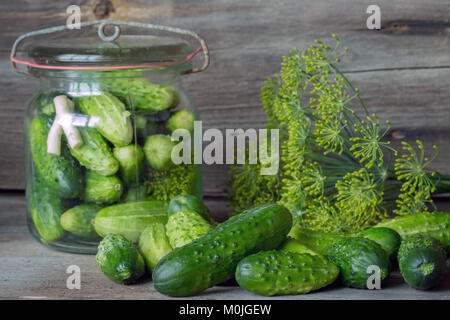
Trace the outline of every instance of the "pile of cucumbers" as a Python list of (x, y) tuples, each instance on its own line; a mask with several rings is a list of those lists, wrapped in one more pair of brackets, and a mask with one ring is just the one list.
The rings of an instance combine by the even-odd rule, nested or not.
[[(450, 214), (444, 213), (428, 214), (392, 219), (390, 228), (377, 226), (355, 234), (330, 234), (303, 229), (297, 225), (293, 225), (292, 216), (286, 208), (278, 204), (265, 204), (247, 210), (219, 224), (215, 223), (205, 205), (192, 195), (180, 194), (169, 202), (165, 219), (148, 221), (140, 224), (146, 226), (137, 238), (138, 231), (130, 235), (127, 230), (114, 230), (101, 241), (96, 259), (98, 265), (109, 279), (123, 283), (133, 283), (147, 273), (152, 275), (155, 289), (168, 296), (191, 296), (234, 278), (242, 288), (265, 296), (308, 293), (329, 285), (338, 280), (347, 287), (381, 289), (397, 261), (405, 281), (413, 288), (428, 289), (438, 285), (445, 273), (449, 230)], [(422, 219), (420, 226), (405, 220)], [(442, 243), (435, 238), (437, 231), (441, 236)], [(394, 231), (397, 226), (401, 233)]]
[(450, 244), (450, 214), (445, 212), (419, 214), (391, 219), (357, 234), (331, 234), (307, 230), (294, 223), (291, 213), (282, 205), (270, 203), (251, 208), (219, 224), (212, 219), (209, 209), (195, 195), (195, 175), (191, 176), (184, 165), (175, 166), (170, 159), (175, 144), (168, 135), (176, 129), (193, 130), (195, 115), (188, 110), (172, 111), (180, 103), (177, 91), (173, 86), (151, 84), (140, 79), (113, 79), (104, 84), (108, 93), (69, 96), (80, 119), (96, 120), (95, 126), (76, 126), (83, 144), (72, 147), (62, 134), (59, 156), (47, 151), (49, 133), (57, 118), (52, 98), (65, 93), (57, 92), (41, 96), (37, 99), (38, 113), (28, 125), (32, 160), (31, 179), (27, 189), (29, 212), (42, 241), (59, 241), (69, 234), (83, 240), (100, 241), (95, 261), (109, 279), (127, 284), (136, 282), (146, 274), (151, 274), (155, 289), (169, 296), (191, 296), (234, 278), (242, 288), (263, 295), (305, 294), (327, 286), (338, 280), (347, 287), (366, 288), (382, 286), (397, 263), (404, 279), (412, 288), (427, 289), (437, 286), (446, 272), (446, 259)]
[[(110, 217), (122, 214), (156, 212), (167, 215), (167, 195), (169, 191), (176, 194), (183, 192), (196, 193), (196, 176), (191, 165), (174, 165), (171, 160), (171, 152), (175, 143), (171, 141), (170, 134), (177, 129), (193, 130), (195, 116), (193, 112), (186, 110), (173, 111), (181, 99), (175, 87), (167, 84), (153, 84), (143, 79), (119, 79), (105, 79), (103, 93), (80, 90), (79, 94), (71, 96), (64, 92), (55, 92), (39, 95), (35, 101), (37, 105), (37, 113), (28, 125), (29, 139), (32, 160), (30, 170), (30, 182), (27, 189), (28, 208), (36, 230), (43, 242), (59, 241), (69, 234), (76, 239), (97, 241), (116, 227), (110, 222)], [(51, 154), (48, 150), (50, 131), (59, 119), (53, 102), (55, 97), (65, 95), (75, 108), (72, 123), (83, 144), (72, 147), (62, 130), (56, 143), (60, 145), (60, 155)], [(162, 190), (156, 187), (162, 184), (168, 189)], [(156, 177), (165, 178), (165, 181), (155, 181)], [(97, 223), (94, 227), (93, 221), (97, 216)], [(130, 226), (130, 233), (136, 232)], [(171, 183), (171, 174), (175, 177)], [(184, 167), (181, 172), (177, 167)]]

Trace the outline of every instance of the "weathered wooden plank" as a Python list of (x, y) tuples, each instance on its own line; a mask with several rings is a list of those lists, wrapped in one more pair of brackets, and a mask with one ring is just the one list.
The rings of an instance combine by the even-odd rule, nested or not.
[[(343, 44), (352, 48), (352, 58), (349, 62), (348, 69), (354, 70), (382, 68), (446, 65), (450, 65), (448, 53), (448, 18), (449, 4), (438, 0), (428, 1), (377, 1), (382, 11), (382, 31), (367, 30), (366, 25), (367, 14), (366, 9), (371, 2), (350, 0), (342, 1), (302, 1), (290, 0), (281, 2), (222, 0), (206, 4), (202, 1), (126, 1), (122, 0), (108, 1), (91, 0), (87, 1), (59, 1), (55, 6), (52, 1), (42, 0), (32, 2), (24, 0), (0, 4), (0, 17), (7, 27), (1, 40), (0, 47), (7, 50), (19, 34), (35, 29), (64, 23), (66, 18), (65, 7), (71, 4), (81, 4), (83, 21), (103, 17), (111, 19), (148, 21), (177, 26), (197, 31), (207, 39), (213, 51), (220, 50), (243, 51), (252, 56), (256, 55), (264, 56), (266, 63), (257, 66), (270, 70), (272, 64), (294, 46), (303, 47), (318, 38), (327, 40), (333, 32), (340, 35), (343, 40)], [(110, 3), (113, 9), (106, 10), (106, 14), (99, 14), (98, 3)], [(243, 72), (247, 65), (234, 62), (234, 69)], [(249, 64), (249, 70), (256, 70)], [(46, 18), (42, 19), (44, 13)]]
[[(0, 299), (146, 299), (168, 299), (154, 290), (151, 279), (146, 279), (138, 284), (125, 286), (111, 282), (101, 272), (97, 267), (93, 256), (69, 254), (51, 250), (39, 244), (31, 238), (25, 225), (24, 202), (23, 193), (0, 193), (0, 206), (2, 210), (0, 217)], [(368, 299), (372, 300), (383, 299), (421, 299), (446, 300), (450, 299), (450, 277), (446, 278), (439, 287), (429, 291), (420, 291), (409, 288), (403, 281), (399, 272), (395, 270), (381, 291), (377, 290), (362, 290), (345, 288), (337, 284), (310, 294), (278, 297), (274, 299), (291, 299), (308, 300), (331, 299), (341, 300), (352, 299)], [(217, 286), (208, 290), (203, 294), (187, 299), (236, 299), (240, 300), (255, 299), (269, 299), (264, 297), (244, 291), (238, 287), (221, 287)], [(81, 273), (81, 290), (67, 290), (66, 283), (68, 275), (66, 271), (70, 265), (76, 265), (80, 267)], [(216, 215), (224, 203), (209, 199), (206, 203)], [(437, 202), (440, 209), (450, 209), (450, 201)], [(447, 268), (450, 272), (450, 262)]]

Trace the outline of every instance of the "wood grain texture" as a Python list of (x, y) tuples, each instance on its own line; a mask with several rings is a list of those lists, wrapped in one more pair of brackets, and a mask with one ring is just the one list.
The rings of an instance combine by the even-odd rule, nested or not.
[[(149, 278), (144, 279), (139, 284), (126, 286), (114, 283), (106, 278), (96, 266), (94, 256), (69, 254), (51, 250), (36, 242), (29, 234), (25, 224), (25, 204), (23, 193), (0, 193), (0, 207), (2, 211), (0, 219), (0, 299), (31, 299), (35, 300), (58, 299), (139, 299), (145, 300), (169, 298), (157, 292)], [(426, 291), (420, 291), (409, 288), (402, 279), (398, 271), (394, 271), (382, 290), (365, 290), (345, 288), (338, 284), (332, 285), (316, 292), (305, 295), (299, 295), (272, 297), (270, 299), (321, 300), (325, 299), (342, 300), (350, 299), (365, 300), (388, 300), (392, 299), (399, 300), (450, 300), (450, 277), (445, 278), (439, 287)], [(190, 297), (186, 299), (230, 299), (237, 300), (260, 299), (269, 299), (246, 291), (238, 287), (226, 287), (216, 286), (195, 297)], [(80, 267), (81, 273), (81, 290), (69, 290), (66, 286), (66, 282), (69, 275), (65, 272), (70, 265), (76, 265)], [(206, 203), (211, 209), (213, 214), (217, 217), (224, 215), (223, 202), (209, 199)], [(437, 203), (439, 209), (450, 210), (450, 200), (442, 200)], [(450, 259), (447, 264), (450, 273)]]
[[(450, 144), (448, 140), (450, 113), (449, 103), (450, 99), (450, 23), (449, 19), (450, 3), (442, 1), (377, 1), (382, 11), (382, 31), (366, 30), (366, 9), (371, 1), (308, 1), (288, 0), (275, 2), (266, 0), (256, 1), (219, 0), (208, 2), (198, 0), (184, 1), (135, 1), (111, 0), (110, 4), (98, 0), (76, 1), (20, 0), (0, 3), (0, 18), (5, 26), (0, 33), (0, 109), (0, 189), (24, 189), (23, 166), (22, 119), (26, 103), (38, 86), (38, 82), (13, 73), (9, 67), (8, 52), (14, 40), (19, 34), (40, 28), (63, 24), (66, 18), (65, 9), (69, 4), (81, 4), (83, 21), (101, 18), (145, 21), (192, 29), (207, 39), (211, 50), (212, 65), (208, 71), (184, 78), (184, 85), (197, 102), (206, 128), (238, 128), (261, 127), (264, 123), (264, 115), (260, 107), (259, 93), (265, 79), (279, 71), (282, 56), (295, 46), (303, 50), (315, 39), (330, 40), (331, 33), (336, 33), (350, 50), (340, 66), (359, 89), (371, 112), (375, 112), (383, 119), (390, 119), (394, 129), (410, 141), (420, 138), (426, 145), (437, 144), (442, 152), (433, 167), (442, 171), (449, 171)], [(206, 195), (222, 195), (227, 176), (228, 166), (212, 166), (204, 167), (204, 186)]]

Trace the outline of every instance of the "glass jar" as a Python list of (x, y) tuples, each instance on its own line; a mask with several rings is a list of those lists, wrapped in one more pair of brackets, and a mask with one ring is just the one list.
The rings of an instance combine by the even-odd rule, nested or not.
[[(194, 121), (200, 118), (194, 102), (182, 87), (181, 75), (204, 70), (210, 64), (206, 43), (193, 32), (148, 24), (113, 21), (95, 21), (81, 24), (85, 27), (100, 24), (99, 37), (81, 37), (70, 41), (50, 40), (35, 41), (25, 48), (25, 59), (16, 56), (18, 43), (27, 37), (66, 30), (65, 26), (43, 30), (24, 35), (16, 41), (11, 56), (12, 65), (16, 71), (39, 78), (41, 87), (29, 104), (25, 116), (25, 143), (27, 223), (32, 236), (47, 246), (66, 252), (95, 254), (99, 240), (109, 231), (129, 227), (124, 216), (123, 225), (118, 225), (118, 220), (94, 219), (99, 212), (105, 217), (136, 212), (144, 215), (151, 211), (166, 211), (168, 201), (177, 194), (188, 193), (202, 198), (201, 165), (190, 163), (174, 164), (171, 155), (177, 142), (171, 139), (171, 133), (177, 129), (184, 129), (193, 134)], [(121, 25), (161, 30), (194, 37), (202, 44), (194, 51), (188, 41), (177, 37), (149, 36), (119, 36)], [(201, 68), (193, 69), (192, 58), (202, 49), (206, 60)], [(108, 38), (103, 32), (105, 25), (113, 25), (116, 33)], [(143, 222), (132, 226), (137, 230), (145, 226)], [(18, 68), (19, 63), (27, 68)]]

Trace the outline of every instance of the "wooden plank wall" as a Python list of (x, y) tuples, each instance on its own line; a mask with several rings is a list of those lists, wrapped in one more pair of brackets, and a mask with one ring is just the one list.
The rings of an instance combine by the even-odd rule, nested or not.
[[(383, 119), (390, 119), (395, 137), (405, 137), (409, 142), (419, 138), (427, 145), (438, 144), (441, 153), (434, 165), (436, 169), (449, 172), (450, 142), (448, 137), (450, 133), (450, 2), (441, 0), (418, 0), (376, 1), (381, 9), (382, 29), (378, 31), (366, 29), (367, 7), (372, 1), (345, 0), (311, 1), (304, 0), (256, 1), (222, 0), (207, 1), (195, 0), (182, 1), (120, 0), (57, 1), (47, 0), (17, 0), (0, 2), (0, 138), (0, 190), (19, 190), (24, 189), (22, 120), (26, 103), (38, 87), (38, 81), (13, 73), (9, 65), (9, 50), (16, 37), (20, 34), (41, 28), (64, 24), (66, 19), (65, 8), (75, 3), (82, 7), (82, 21), (101, 19), (134, 20), (168, 25), (194, 30), (207, 39), (211, 52), (212, 65), (207, 72), (186, 77), (183, 83), (197, 102), (204, 121), (204, 128), (239, 128), (260, 127), (265, 123), (259, 100), (260, 88), (266, 78), (279, 71), (281, 58), (293, 47), (304, 49), (315, 39), (329, 41), (331, 33), (336, 33), (350, 50), (340, 66), (359, 89), (369, 108)], [(204, 173), (205, 195), (222, 197), (228, 168), (224, 166), (205, 166)]]

